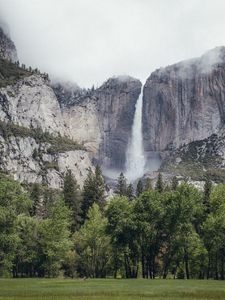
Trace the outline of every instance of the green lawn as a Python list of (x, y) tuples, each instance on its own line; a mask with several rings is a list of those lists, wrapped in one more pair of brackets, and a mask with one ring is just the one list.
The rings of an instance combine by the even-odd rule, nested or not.
[(113, 280), (109, 279), (103, 280), (86, 280), (48, 279), (0, 279), (0, 300), (12, 300), (23, 299), (28, 300), (32, 299), (45, 300), (66, 300), (64, 299), (73, 300), (128, 300), (153, 299), (176, 300), (181, 299), (202, 300), (204, 299), (213, 300), (225, 299), (225, 282), (218, 281), (180, 280), (144, 280), (140, 279), (136, 280), (127, 280), (123, 279)]

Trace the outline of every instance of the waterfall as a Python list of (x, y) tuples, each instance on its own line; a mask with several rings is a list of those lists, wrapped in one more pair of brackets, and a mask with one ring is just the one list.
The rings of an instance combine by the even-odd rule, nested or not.
[(141, 91), (141, 92), (135, 106), (135, 111), (131, 137), (130, 143), (129, 143), (126, 155), (126, 176), (128, 180), (132, 182), (141, 177), (144, 175), (145, 163), (145, 159), (143, 146), (142, 125), (142, 117), (143, 95), (143, 85)]

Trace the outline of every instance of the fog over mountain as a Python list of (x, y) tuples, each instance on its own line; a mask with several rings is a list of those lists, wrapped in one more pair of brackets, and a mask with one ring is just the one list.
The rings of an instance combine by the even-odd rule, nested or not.
[(10, 34), (17, 47), (19, 59), (27, 65), (37, 66), (41, 69), (61, 79), (77, 82), (81, 87), (89, 87), (93, 85), (100, 85), (105, 79), (114, 75), (123, 75), (127, 74), (145, 80), (154, 69), (185, 59), (202, 55), (207, 50), (224, 44), (225, 28), (225, 2), (221, 0), (192, 0), (188, 1), (178, 0), (141, 0), (126, 0), (122, 1), (116, 0), (67, 0), (63, 1), (59, 0), (0, 0), (0, 21), (8, 24)]

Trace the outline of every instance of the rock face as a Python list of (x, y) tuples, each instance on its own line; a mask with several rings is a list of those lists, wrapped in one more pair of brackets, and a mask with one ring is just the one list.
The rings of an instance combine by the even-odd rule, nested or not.
[(123, 170), (125, 166), (126, 156), (126, 151), (130, 140), (134, 116), (136, 102), (141, 91), (141, 83), (139, 80), (129, 77), (122, 77), (120, 78), (114, 78), (110, 79), (101, 87), (96, 91), (95, 95), (97, 103), (98, 114), (98, 118), (100, 126), (101, 137), (101, 141), (99, 149), (99, 159), (101, 164), (106, 167)]
[[(71, 101), (67, 104), (64, 99), (63, 108), (63, 119), (69, 131), (69, 136), (83, 143), (88, 150), (92, 153), (95, 160), (106, 168), (123, 169), (125, 165), (125, 159), (126, 151), (131, 133), (136, 102), (141, 90), (141, 82), (131, 77), (118, 77), (109, 79), (100, 88), (93, 90), (82, 91), (79, 96), (73, 98), (77, 100), (75, 100), (71, 106)], [(57, 94), (58, 98), (62, 99), (66, 93), (64, 88), (64, 95)]]
[(83, 144), (90, 153), (92, 157), (98, 159), (99, 157), (99, 149), (101, 142), (101, 135), (97, 106), (94, 98), (85, 98), (82, 102), (72, 106), (68, 108), (65, 107), (62, 112), (64, 121), (68, 130), (68, 135)]
[(14, 136), (7, 138), (0, 136), (0, 153), (1, 151), (0, 166), (1, 170), (8, 171), (13, 176), (15, 180), (22, 182), (35, 183), (33, 182), (46, 184), (53, 188), (62, 188), (63, 178), (67, 169), (71, 169), (71, 170), (79, 185), (83, 186), (83, 182), (87, 175), (88, 167), (93, 167), (87, 152), (82, 150), (61, 152), (53, 154), (49, 154), (48, 151), (50, 144), (46, 143), (37, 143), (34, 138), (28, 137), (16, 137)]
[(43, 131), (47, 131), (51, 133), (59, 133), (63, 135), (67, 133), (64, 124), (60, 107), (56, 97), (52, 89), (49, 85), (49, 82), (44, 79), (41, 75), (33, 75), (20, 80), (14, 85), (5, 87), (0, 89), (0, 120), (9, 121), (28, 128), (33, 127), (33, 128), (40, 127)]
[(182, 62), (156, 71), (148, 78), (144, 88), (143, 109), (143, 130), (145, 151), (163, 151), (177, 148), (182, 145), (197, 140), (201, 140), (208, 137), (214, 133), (217, 133), (224, 124), (225, 120), (225, 47), (220, 47), (210, 51), (200, 58)]
[(17, 61), (18, 59), (15, 45), (14, 44), (10, 38), (6, 35), (1, 27), (0, 28), (0, 56), (4, 58), (5, 59), (10, 60), (13, 62)]

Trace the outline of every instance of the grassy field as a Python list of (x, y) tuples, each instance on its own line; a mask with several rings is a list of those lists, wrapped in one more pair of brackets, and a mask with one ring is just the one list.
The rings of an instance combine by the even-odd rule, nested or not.
[(29, 300), (33, 299), (44, 300), (107, 300), (144, 300), (148, 299), (167, 300), (189, 299), (194, 300), (216, 300), (225, 299), (225, 282), (214, 281), (184, 280), (144, 280), (140, 279), (136, 280), (113, 280), (109, 279), (105, 280), (88, 280), (84, 281), (80, 280), (54, 279), (0, 279), (0, 300), (15, 300), (22, 299)]

